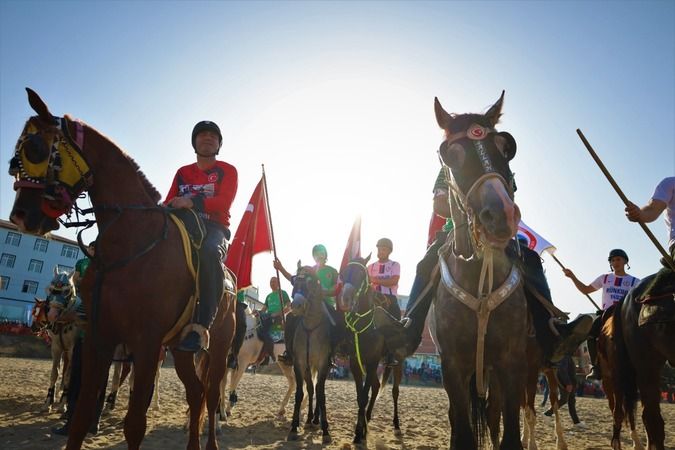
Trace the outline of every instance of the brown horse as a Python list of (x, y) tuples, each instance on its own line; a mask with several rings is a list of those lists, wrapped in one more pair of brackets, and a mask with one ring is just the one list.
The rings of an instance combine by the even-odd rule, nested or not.
[(519, 411), (526, 381), (527, 307), (519, 272), (504, 251), (516, 234), (521, 213), (513, 200), (513, 177), (508, 164), (517, 150), (512, 135), (493, 129), (500, 118), (504, 93), (485, 114), (448, 114), (436, 98), (435, 109), (437, 122), (447, 136), (440, 153), (446, 172), (451, 195), (451, 213), (455, 225), (453, 233), (439, 253), (441, 279), (433, 306), (432, 327), (441, 358), (444, 386), (449, 398), (449, 413), (452, 449), (470, 450), (482, 445), (486, 432), (487, 387), (497, 392), (498, 404), (492, 406), (500, 412), (504, 429), (500, 449), (520, 449)]
[[(634, 411), (638, 398), (638, 393), (643, 405), (642, 418), (647, 434), (647, 450), (663, 450), (665, 441), (664, 422), (660, 410), (661, 391), (660, 375), (666, 361), (675, 367), (675, 323), (670, 317), (670, 321), (659, 321), (640, 324), (640, 311), (643, 306), (639, 301), (646, 287), (651, 283), (655, 275), (651, 275), (645, 278), (626, 295), (620, 308), (616, 308), (613, 318), (616, 349), (616, 373), (623, 391), (625, 412)], [(675, 293), (671, 292), (663, 297), (663, 302), (672, 302)]]
[[(339, 297), (338, 302), (345, 311), (345, 322), (348, 330), (347, 337), (350, 361), (350, 367), (356, 386), (358, 410), (353, 443), (360, 443), (367, 436), (368, 424), (371, 418), (374, 405), (381, 385), (377, 375), (377, 369), (380, 362), (387, 352), (383, 335), (374, 326), (373, 321), (374, 307), (387, 301), (386, 297), (372, 289), (367, 268), (368, 258), (356, 258), (348, 263), (340, 272), (340, 277), (344, 284)], [(392, 392), (394, 403), (394, 415), (393, 422), (395, 435), (401, 435), (398, 413), (398, 390), (401, 377), (400, 364), (394, 372), (394, 384)], [(389, 373), (383, 375), (383, 382), (386, 383)], [(372, 395), (369, 401), (371, 389)]]
[[(179, 332), (190, 318), (189, 301), (195, 290), (195, 280), (187, 265), (179, 229), (169, 217), (167, 209), (157, 205), (160, 196), (131, 159), (111, 141), (88, 125), (73, 120), (69, 117), (55, 117), (36, 93), (27, 88), (30, 105), (38, 115), (28, 119), (16, 147), (16, 153), (10, 164), (10, 172), (15, 178), (16, 198), (10, 219), (22, 231), (41, 235), (58, 228), (57, 217), (70, 211), (76, 198), (86, 189), (89, 194), (99, 231), (95, 257), (81, 284), (81, 292), (89, 320), (83, 351), (82, 385), (76, 409), (70, 425), (67, 449), (80, 449), (94, 412), (96, 400), (104, 385), (116, 345), (124, 343), (133, 355), (135, 372), (134, 389), (124, 423), (124, 433), (129, 449), (138, 449), (146, 431), (146, 412), (157, 367), (157, 356), (163, 341), (173, 348), (178, 344)], [(211, 345), (219, 350), (206, 357), (202, 380), (198, 377), (192, 353), (173, 351), (176, 370), (185, 387), (191, 416), (187, 449), (199, 449), (199, 419), (207, 403), (210, 422), (207, 448), (216, 449), (214, 416), (219, 400), (218, 387), (226, 368), (225, 360), (234, 330), (234, 296), (226, 292), (211, 330)]]
[(617, 376), (619, 370), (616, 366), (617, 348), (614, 316), (614, 309), (621, 309), (615, 304), (602, 314), (605, 320), (598, 338), (598, 360), (600, 368), (603, 389), (606, 395), (613, 418), (613, 430), (611, 444), (612, 450), (621, 450), (620, 432), (625, 418), (627, 417), (634, 450), (643, 450), (644, 448), (635, 429), (635, 413), (634, 409), (625, 410), (623, 391)]

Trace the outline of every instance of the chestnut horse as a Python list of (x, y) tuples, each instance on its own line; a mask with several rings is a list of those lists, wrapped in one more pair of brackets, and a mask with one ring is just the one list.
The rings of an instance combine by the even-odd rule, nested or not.
[[(616, 361), (617, 373), (623, 390), (625, 410), (630, 414), (635, 409), (639, 394), (643, 407), (642, 418), (647, 434), (647, 450), (664, 450), (665, 435), (663, 418), (660, 411), (661, 390), (660, 376), (666, 361), (675, 367), (675, 323), (670, 317), (670, 321), (653, 322), (640, 325), (640, 312), (643, 305), (640, 300), (645, 289), (652, 281), (655, 275), (650, 275), (628, 292), (620, 308), (617, 307), (613, 316), (616, 348)], [(664, 295), (662, 301), (672, 303), (675, 293), (671, 292)]]
[[(340, 278), (344, 284), (338, 299), (338, 303), (345, 312), (345, 321), (347, 329), (347, 345), (349, 350), (350, 366), (356, 387), (358, 409), (353, 442), (357, 444), (367, 437), (368, 425), (372, 415), (372, 411), (381, 386), (377, 373), (378, 365), (387, 352), (383, 335), (374, 327), (373, 320), (374, 309), (377, 303), (381, 305), (388, 300), (382, 294), (378, 293), (372, 288), (369, 277), (367, 265), (369, 258), (356, 258), (349, 262), (340, 272)], [(392, 391), (394, 402), (394, 415), (393, 422), (395, 436), (401, 433), (398, 414), (398, 393), (401, 376), (400, 364), (394, 371), (394, 385)], [(383, 373), (383, 382), (386, 383), (389, 374), (387, 370), (386, 377)], [(368, 399), (372, 389), (372, 397)]]
[[(504, 431), (499, 449), (521, 449), (519, 422), (520, 405), (526, 382), (527, 306), (519, 271), (504, 251), (516, 234), (521, 212), (513, 200), (513, 176), (508, 165), (517, 150), (512, 135), (494, 130), (501, 114), (504, 92), (485, 114), (448, 114), (435, 99), (436, 120), (447, 136), (440, 151), (450, 192), (450, 206), (455, 229), (439, 253), (441, 279), (433, 306), (432, 327), (441, 358), (444, 387), (449, 398), (449, 415), (451, 431), (450, 449), (471, 450), (483, 445), (486, 434), (487, 402), (498, 399), (498, 403), (490, 406), (501, 415)], [(486, 397), (488, 385), (491, 397), (494, 390), (498, 394), (494, 400)]]
[(83, 350), (82, 385), (74, 415), (70, 424), (67, 449), (79, 449), (93, 417), (97, 399), (104, 386), (115, 348), (119, 344), (125, 344), (133, 355), (135, 373), (134, 388), (124, 422), (124, 433), (129, 449), (138, 449), (146, 431), (146, 413), (157, 368), (157, 356), (164, 341), (173, 350), (176, 371), (184, 385), (191, 415), (187, 449), (199, 449), (199, 420), (206, 403), (210, 422), (207, 449), (217, 449), (214, 420), (219, 398), (219, 385), (226, 368), (225, 360), (234, 331), (234, 296), (226, 290), (211, 331), (211, 346), (219, 350), (204, 358), (203, 379), (198, 378), (192, 353), (176, 351), (180, 331), (190, 318), (189, 301), (195, 290), (195, 279), (187, 264), (180, 232), (164, 207), (158, 206), (160, 195), (144, 176), (135, 162), (110, 140), (91, 127), (67, 117), (55, 117), (36, 93), (27, 88), (29, 103), (37, 115), (28, 119), (17, 144), (15, 156), (10, 163), (10, 174), (15, 177), (16, 197), (10, 219), (21, 231), (43, 235), (58, 228), (57, 217), (70, 212), (76, 198), (86, 189), (89, 194), (99, 231), (95, 257), (81, 284), (81, 294), (89, 320)]

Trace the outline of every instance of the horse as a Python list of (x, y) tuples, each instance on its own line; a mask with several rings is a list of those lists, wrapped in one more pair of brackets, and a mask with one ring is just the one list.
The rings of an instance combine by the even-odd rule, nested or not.
[(66, 401), (70, 376), (70, 363), (75, 341), (80, 328), (72, 321), (63, 321), (62, 312), (71, 305), (75, 297), (75, 289), (72, 279), (72, 275), (54, 268), (54, 277), (47, 288), (47, 297), (44, 301), (36, 297), (32, 312), (33, 321), (31, 327), (34, 332), (39, 335), (47, 334), (50, 341), (52, 364), (49, 387), (46, 400), (42, 408), (43, 412), (50, 413), (54, 407), (56, 382), (59, 374), (59, 367), (63, 360), (63, 371), (60, 385), (61, 395), (55, 410), (65, 413), (66, 409)]
[(42, 235), (58, 228), (57, 218), (72, 211), (80, 194), (88, 191), (99, 232), (96, 244), (96, 255), (80, 286), (82, 297), (88, 318), (84, 343), (81, 391), (69, 429), (67, 450), (80, 448), (94, 413), (96, 401), (106, 379), (115, 348), (119, 344), (125, 344), (133, 355), (135, 366), (135, 382), (124, 424), (124, 433), (129, 449), (138, 449), (146, 431), (146, 412), (157, 367), (157, 355), (162, 344), (167, 344), (173, 351), (176, 371), (185, 388), (191, 415), (187, 449), (199, 449), (199, 420), (206, 405), (210, 424), (206, 449), (217, 449), (214, 420), (219, 398), (219, 385), (226, 368), (226, 355), (233, 335), (235, 295), (228, 283), (211, 330), (211, 345), (219, 350), (200, 360), (202, 377), (198, 378), (193, 354), (174, 350), (180, 339), (179, 333), (189, 321), (195, 303), (190, 301), (195, 291), (195, 277), (186, 254), (178, 223), (172, 219), (167, 208), (159, 205), (160, 196), (133, 160), (110, 140), (91, 127), (68, 116), (55, 117), (37, 93), (27, 88), (29, 104), (37, 114), (27, 120), (16, 146), (15, 155), (10, 162), (10, 173), (15, 179), (16, 198), (9, 219), (23, 232)]
[(504, 251), (516, 234), (521, 212), (513, 199), (513, 177), (508, 164), (517, 150), (512, 135), (494, 130), (501, 114), (504, 95), (503, 91), (501, 97), (485, 114), (448, 114), (435, 98), (435, 112), (438, 125), (444, 130), (446, 139), (441, 146), (440, 156), (449, 183), (454, 230), (439, 252), (440, 282), (432, 307), (432, 328), (441, 358), (443, 384), (449, 399), (450, 449), (471, 450), (483, 445), (486, 429), (488, 398), (486, 388), (498, 403), (491, 406), (503, 419), (503, 434), (499, 449), (521, 449), (519, 426), (519, 410), (526, 382), (527, 306), (519, 271)]
[(618, 376), (618, 368), (615, 364), (618, 350), (616, 339), (616, 324), (614, 318), (614, 310), (622, 308), (616, 304), (610, 307), (603, 315), (604, 321), (598, 339), (598, 361), (600, 368), (603, 389), (606, 395), (613, 420), (613, 426), (611, 444), (612, 450), (621, 450), (620, 436), (623, 422), (627, 418), (634, 450), (644, 450), (635, 427), (635, 409), (625, 409), (624, 400), (624, 394)]
[[(238, 364), (237, 369), (229, 369), (221, 382), (220, 390), (221, 406), (220, 417), (223, 419), (230, 416), (232, 410), (238, 401), (236, 390), (239, 383), (247, 367), (257, 363), (260, 358), (264, 343), (258, 336), (258, 331), (261, 327), (260, 318), (252, 314), (249, 308), (246, 309), (246, 321), (247, 327), (244, 339), (238, 355)], [(274, 344), (273, 356), (276, 360), (281, 371), (286, 378), (288, 383), (288, 388), (277, 413), (277, 418), (282, 419), (285, 414), (285, 409), (295, 385), (295, 380), (292, 368), (279, 360), (278, 356), (284, 353), (286, 345), (282, 342), (278, 342)], [(230, 378), (229, 385), (229, 391), (227, 388), (228, 374)], [(224, 408), (226, 398), (230, 398)]]
[[(624, 407), (626, 412), (634, 412), (639, 394), (643, 407), (642, 418), (647, 434), (647, 450), (663, 450), (665, 441), (664, 422), (660, 410), (660, 375), (666, 361), (675, 366), (675, 322), (672, 318), (662, 321), (647, 321), (641, 325), (641, 309), (649, 305), (641, 300), (642, 294), (655, 277), (654, 274), (645, 278), (626, 295), (620, 308), (616, 308), (613, 316), (616, 348), (616, 373), (619, 378), (624, 397)], [(674, 293), (670, 292), (662, 296), (661, 302), (672, 302)]]
[[(133, 393), (134, 378), (133, 363), (130, 359), (130, 355), (127, 352), (124, 345), (118, 345), (113, 356), (113, 376), (111, 380), (111, 387), (110, 392), (106, 398), (106, 411), (113, 411), (116, 406), (117, 395), (120, 387), (129, 376), (129, 390)], [(151, 403), (152, 410), (160, 410), (159, 378), (160, 379), (161, 368), (166, 358), (167, 350), (165, 346), (161, 346), (157, 368), (153, 385), (153, 393)]]
[[(348, 331), (347, 335), (350, 360), (350, 368), (356, 385), (358, 409), (353, 442), (358, 445), (367, 435), (367, 425), (371, 418), (374, 405), (380, 389), (380, 382), (377, 375), (377, 369), (380, 362), (387, 353), (384, 337), (373, 325), (374, 306), (383, 306), (388, 300), (385, 296), (375, 291), (371, 286), (367, 266), (369, 259), (357, 257), (351, 260), (340, 272), (340, 278), (344, 283), (338, 299), (338, 303), (341, 309), (345, 311), (345, 323)], [(394, 378), (394, 385), (392, 391), (394, 399), (394, 415), (393, 422), (395, 435), (399, 436), (401, 432), (398, 414), (398, 389), (401, 377), (399, 372)], [(382, 382), (386, 383), (389, 373), (384, 377)], [(369, 401), (369, 393), (372, 388), (372, 395)]]
[[(322, 435), (322, 444), (329, 444), (332, 440), (328, 430), (328, 422), (326, 413), (325, 390), (325, 384), (330, 365), (331, 349), (331, 329), (330, 314), (325, 303), (321, 286), (315, 271), (311, 267), (303, 266), (298, 262), (297, 273), (293, 283), (291, 313), (302, 317), (295, 331), (292, 353), (296, 385), (294, 409), (291, 428), (287, 436), (288, 441), (298, 440), (298, 429), (300, 422), (300, 410), (304, 395), (303, 390), (304, 382), (308, 393), (308, 413), (305, 425), (306, 429), (321, 423)], [(316, 408), (313, 410), (313, 397), (316, 392)]]

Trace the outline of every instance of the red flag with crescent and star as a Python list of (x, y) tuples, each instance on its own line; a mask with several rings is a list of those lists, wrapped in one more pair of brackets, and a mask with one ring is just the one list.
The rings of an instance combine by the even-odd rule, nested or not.
[(243, 215), (229, 249), (226, 260), (225, 265), (234, 272), (237, 277), (237, 290), (244, 289), (252, 285), (251, 276), (253, 255), (272, 250), (272, 243), (271, 230), (266, 203), (264, 182), (261, 178), (254, 191)]

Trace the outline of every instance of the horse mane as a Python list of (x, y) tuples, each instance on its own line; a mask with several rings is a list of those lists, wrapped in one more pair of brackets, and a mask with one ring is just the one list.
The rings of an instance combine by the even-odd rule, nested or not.
[[(114, 149), (118, 151), (121, 156), (127, 161), (137, 176), (146, 193), (151, 198), (153, 202), (157, 203), (161, 200), (162, 196), (147, 178), (133, 158), (132, 158), (111, 139), (101, 133), (90, 125), (80, 121), (84, 127), (95, 133), (103, 139), (109, 142)], [(73, 122), (77, 120), (66, 114), (65, 117), (68, 121)]]
[(607, 319), (603, 325), (601, 330), (601, 334), (608, 337), (613, 337), (614, 335), (614, 325), (613, 314), (607, 318)]

